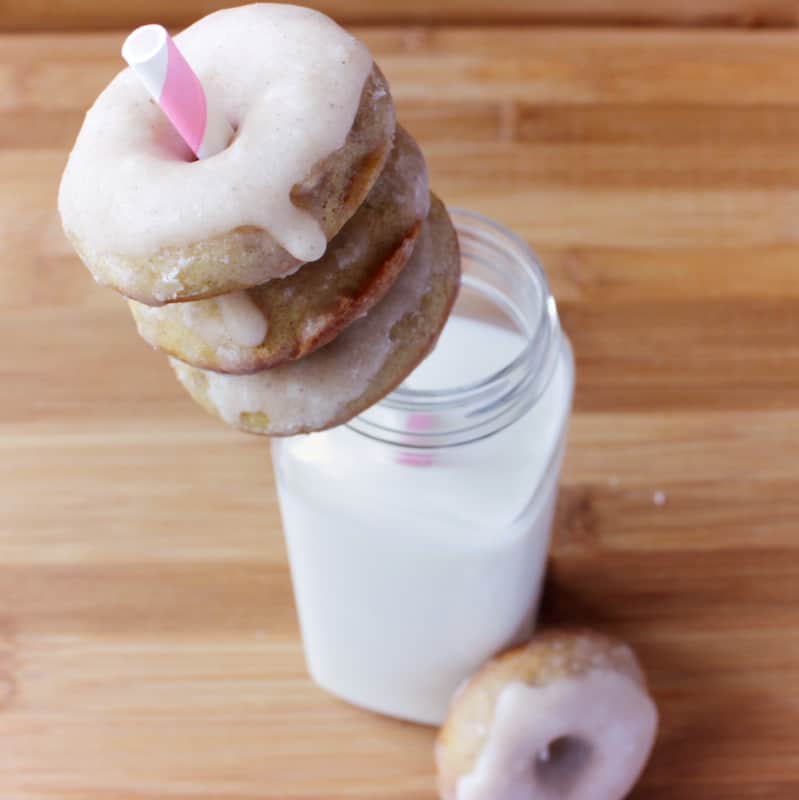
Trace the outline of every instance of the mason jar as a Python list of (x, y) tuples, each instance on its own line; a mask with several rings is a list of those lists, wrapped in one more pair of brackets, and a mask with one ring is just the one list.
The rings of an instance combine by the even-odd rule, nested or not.
[(403, 719), (430, 724), (441, 724), (455, 688), (488, 658), (531, 635), (544, 574), (574, 383), (573, 358), (542, 268), (528, 246), (507, 229), (476, 213), (451, 209), (460, 242), (463, 273), (460, 295), (434, 351), (397, 390), (348, 424), (323, 433), (273, 440), (273, 463), (308, 671), (321, 687), (353, 704)]

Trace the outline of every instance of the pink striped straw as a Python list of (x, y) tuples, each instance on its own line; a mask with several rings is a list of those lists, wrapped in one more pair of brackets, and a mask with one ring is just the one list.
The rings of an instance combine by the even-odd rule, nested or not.
[[(404, 465), (411, 466), (429, 466), (433, 464), (433, 457), (429, 452), (421, 451), (413, 451), (407, 450), (401, 452), (397, 458), (398, 462)], [(416, 412), (409, 415), (407, 422), (407, 427), (410, 432), (423, 432), (431, 429), (434, 425), (434, 418), (431, 414), (420, 413)]]
[(156, 24), (139, 27), (128, 36), (122, 47), (122, 55), (199, 160), (215, 155), (226, 147), (233, 135), (233, 130), (221, 110), (217, 108), (209, 108), (205, 91), (199, 79), (181, 53), (164, 27)]

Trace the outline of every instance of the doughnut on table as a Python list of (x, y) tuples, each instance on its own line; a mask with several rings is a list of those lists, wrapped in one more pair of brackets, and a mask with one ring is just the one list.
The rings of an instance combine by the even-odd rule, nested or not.
[[(799, 40), (792, 31), (491, 28), (358, 28), (391, 81), (400, 119), (425, 149), (434, 189), (450, 203), (476, 209), (511, 227), (535, 245), (547, 268), (577, 357), (578, 384), (545, 607), (546, 620), (594, 626), (632, 642), (646, 667), (661, 713), (661, 735), (636, 798), (650, 800), (791, 800), (799, 795), (799, 409)], [(305, 675), (266, 444), (228, 429), (188, 401), (164, 360), (140, 342), (121, 298), (95, 287), (60, 232), (55, 206), (56, 185), (83, 111), (119, 67), (120, 34), (3, 35), (0, 39), (0, 739), (0, 797), (16, 800), (351, 800), (433, 800), (432, 731), (353, 710), (316, 689)]]

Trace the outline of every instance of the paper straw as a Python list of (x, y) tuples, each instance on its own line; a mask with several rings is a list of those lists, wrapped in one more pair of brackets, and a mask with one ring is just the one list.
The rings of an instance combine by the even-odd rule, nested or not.
[[(411, 466), (429, 466), (433, 464), (433, 458), (431, 454), (423, 450), (402, 450), (397, 457), (398, 462), (404, 465)], [(434, 427), (435, 423), (433, 415), (422, 413), (411, 413), (407, 420), (407, 425), (408, 431), (414, 433), (427, 431)]]
[(233, 135), (233, 130), (220, 109), (208, 106), (206, 94), (200, 81), (163, 26), (154, 24), (139, 27), (128, 36), (122, 47), (122, 56), (144, 85), (199, 160), (210, 157), (227, 147)]

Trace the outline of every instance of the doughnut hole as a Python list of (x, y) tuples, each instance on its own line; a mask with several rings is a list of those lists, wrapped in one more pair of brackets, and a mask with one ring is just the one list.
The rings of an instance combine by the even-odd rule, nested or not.
[(584, 777), (593, 755), (593, 749), (590, 743), (579, 737), (565, 735), (553, 740), (548, 746), (535, 755), (533, 767), (536, 783), (549, 793), (555, 796), (567, 798)]

